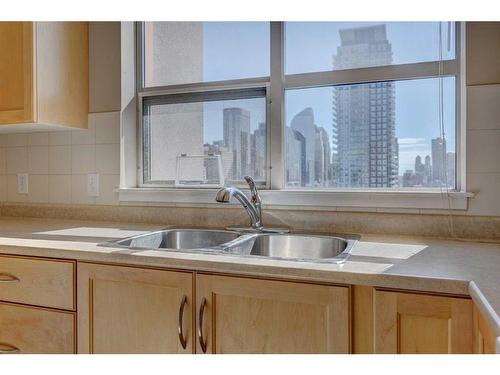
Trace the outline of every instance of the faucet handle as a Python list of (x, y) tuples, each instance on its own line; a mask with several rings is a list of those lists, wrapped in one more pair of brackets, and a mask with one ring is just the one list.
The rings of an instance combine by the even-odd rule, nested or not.
[(244, 176), (245, 181), (246, 181), (249, 186), (251, 193), (251, 197), (252, 203), (260, 204), (261, 203), (261, 199), (256, 186), (255, 182), (252, 177), (248, 176)]

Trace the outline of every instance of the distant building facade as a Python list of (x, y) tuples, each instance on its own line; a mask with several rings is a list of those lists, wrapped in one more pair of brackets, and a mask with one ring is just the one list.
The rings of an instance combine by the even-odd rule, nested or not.
[[(398, 172), (399, 168), (398, 153), (398, 145), (395, 133), (395, 87), (393, 82), (378, 82), (366, 84), (350, 85), (336, 87), (333, 91), (333, 133), (336, 134), (335, 147), (337, 151), (336, 166), (338, 173), (336, 185), (340, 187), (362, 187), (389, 188), (398, 186)], [(387, 39), (385, 25), (373, 26), (340, 30), (341, 43), (333, 60), (333, 66), (335, 70), (356, 68), (377, 65), (389, 65), (392, 61), (392, 54), (391, 45)]]

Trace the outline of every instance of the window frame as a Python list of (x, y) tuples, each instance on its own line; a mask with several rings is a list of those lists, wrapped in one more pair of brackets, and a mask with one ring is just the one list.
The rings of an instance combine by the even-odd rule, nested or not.
[[(136, 23), (136, 86), (138, 139), (137, 146), (137, 185), (139, 189), (127, 188), (120, 189), (125, 200), (134, 201), (136, 195), (150, 188), (156, 188), (153, 201), (163, 201), (165, 196), (162, 192), (168, 191), (173, 198), (167, 200), (179, 201), (174, 196), (183, 196), (188, 193), (172, 193), (179, 190), (188, 191), (163, 184), (158, 185), (144, 184), (143, 177), (142, 142), (142, 111), (144, 98), (158, 95), (252, 88), (266, 88), (267, 152), (268, 167), (266, 184), (260, 186), (274, 203), (281, 205), (310, 205), (314, 202), (325, 202), (325, 206), (339, 206), (338, 199), (346, 199), (347, 203), (340, 202), (340, 206), (359, 207), (384, 207), (454, 209), (467, 209), (467, 198), (473, 195), (465, 192), (465, 46), (465, 22), (455, 22), (455, 59), (451, 60), (398, 64), (384, 66), (292, 74), (285, 75), (285, 22), (271, 21), (270, 26), (270, 76), (253, 78), (195, 83), (169, 86), (143, 87), (143, 44), (144, 40), (141, 21)], [(361, 189), (329, 188), (325, 189), (309, 188), (286, 188), (284, 178), (284, 139), (285, 119), (284, 110), (285, 90), (292, 89), (375, 82), (434, 78), (455, 76), (455, 116), (456, 190), (434, 188), (371, 188)], [(197, 193), (199, 197), (180, 198), (180, 202), (204, 203), (207, 196), (213, 194), (213, 189), (195, 189), (206, 191)], [(447, 194), (448, 202), (435, 204), (442, 198), (443, 193)], [(412, 197), (407, 205), (399, 197)], [(306, 202), (296, 203), (295, 197), (303, 198)], [(324, 199), (310, 198), (315, 193)], [(350, 196), (361, 198), (357, 204)], [(374, 197), (383, 197), (379, 205)], [(394, 205), (389, 202), (396, 196)]]
[[(136, 66), (137, 108), (138, 116), (137, 121), (138, 127), (137, 158), (138, 164), (137, 169), (138, 173), (137, 178), (137, 183), (140, 188), (162, 188), (179, 189), (174, 187), (174, 181), (167, 181), (159, 183), (155, 182), (145, 182), (144, 177), (143, 132), (144, 127), (143, 118), (144, 100), (157, 97), (184, 94), (205, 94), (208, 96), (224, 91), (232, 91), (257, 89), (261, 89), (265, 91), (266, 111), (266, 155), (268, 167), (270, 165), (270, 86), (269, 77), (263, 77), (194, 83), (174, 85), (149, 87), (144, 87), (144, 79), (145, 75), (144, 64), (144, 22), (137, 22), (135, 27), (136, 33)], [(271, 168), (267, 167), (265, 184), (256, 180), (256, 185), (261, 189), (269, 189), (270, 173)], [(234, 183), (233, 186), (244, 187), (248, 186), (242, 180), (241, 183)]]

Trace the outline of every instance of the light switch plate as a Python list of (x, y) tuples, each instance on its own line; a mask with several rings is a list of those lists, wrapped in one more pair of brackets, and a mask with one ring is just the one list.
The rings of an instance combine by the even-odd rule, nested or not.
[(21, 174), (17, 174), (17, 193), (20, 194), (28, 194), (28, 183), (29, 185), (28, 174), (26, 173), (19, 173)]
[(93, 173), (87, 175), (87, 193), (89, 197), (98, 197), (99, 195), (99, 174)]

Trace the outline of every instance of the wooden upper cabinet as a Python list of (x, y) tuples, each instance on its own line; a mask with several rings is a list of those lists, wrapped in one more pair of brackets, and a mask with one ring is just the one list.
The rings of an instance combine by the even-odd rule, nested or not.
[(0, 131), (18, 131), (23, 127), (31, 129), (55, 129), (59, 127), (86, 128), (88, 120), (88, 94), (89, 90), (88, 53), (88, 22), (0, 22)]
[(247, 278), (206, 275), (197, 275), (196, 282), (197, 305), (196, 322), (197, 332), (196, 353), (350, 353), (349, 326), (349, 287), (320, 285), (281, 281), (272, 281)]
[[(78, 353), (116, 354), (125, 353), (194, 353), (193, 341), (194, 335), (192, 326), (193, 294), (193, 273), (135, 268), (131, 267), (100, 265), (79, 263), (78, 268)], [(178, 334), (181, 326), (182, 335)]]
[(376, 290), (374, 294), (374, 353), (402, 353), (406, 354), (423, 353), (433, 354), (452, 353), (472, 353), (472, 303), (470, 299)]

